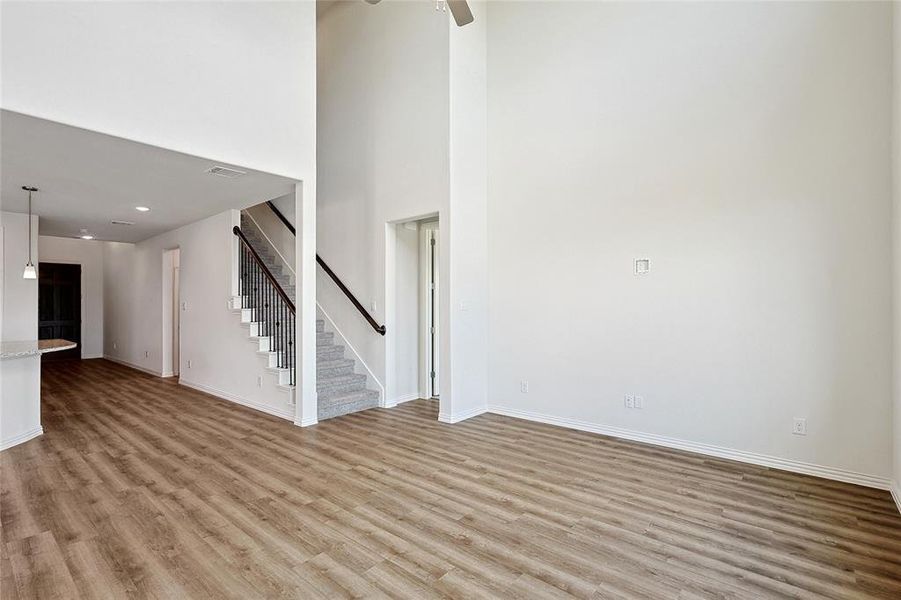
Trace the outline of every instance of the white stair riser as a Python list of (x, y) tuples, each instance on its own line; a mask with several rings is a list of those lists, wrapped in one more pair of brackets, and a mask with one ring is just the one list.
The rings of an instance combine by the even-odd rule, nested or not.
[(270, 367), (273, 368), (278, 366), (278, 355), (276, 352), (260, 351), (257, 354), (263, 357), (266, 363), (266, 367)]
[(287, 386), (291, 384), (291, 373), (290, 369), (271, 367), (267, 369), (267, 373), (268, 372), (276, 377), (279, 385), (283, 386)]
[(252, 336), (251, 340), (258, 344), (258, 350), (263, 351), (270, 351), (270, 344), (269, 337), (264, 336), (258, 337)]

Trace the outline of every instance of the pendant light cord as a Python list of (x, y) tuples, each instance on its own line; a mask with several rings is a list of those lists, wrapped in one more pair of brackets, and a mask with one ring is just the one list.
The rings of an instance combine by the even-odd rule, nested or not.
[(28, 261), (27, 265), (33, 266), (32, 259), (32, 193), (38, 191), (38, 188), (29, 186), (22, 186), (22, 189), (28, 192)]
[(29, 214), (28, 222), (28, 241), (29, 257), (28, 264), (32, 264), (32, 216), (31, 218), (32, 210), (32, 192), (33, 191), (29, 190), (28, 194), (28, 216)]

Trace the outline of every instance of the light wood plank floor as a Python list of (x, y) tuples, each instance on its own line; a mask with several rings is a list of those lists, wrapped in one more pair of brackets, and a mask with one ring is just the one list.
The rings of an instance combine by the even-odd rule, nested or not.
[(0, 593), (3, 598), (339, 598), (343, 597), (468, 598), (821, 598), (901, 598), (901, 519), (886, 492), (781, 472), (492, 415), (453, 425), (438, 424), (436, 403), (424, 401), (337, 418), (306, 429), (103, 360), (46, 364), (44, 371), (44, 436), (2, 453)]

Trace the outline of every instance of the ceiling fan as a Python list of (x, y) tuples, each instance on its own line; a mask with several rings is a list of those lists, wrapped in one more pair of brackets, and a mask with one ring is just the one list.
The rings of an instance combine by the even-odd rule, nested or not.
[[(443, 0), (445, 4), (449, 9), (454, 18), (457, 25), (461, 27), (474, 21), (474, 18), (466, 0)], [(374, 5), (382, 0), (364, 0), (368, 3)]]

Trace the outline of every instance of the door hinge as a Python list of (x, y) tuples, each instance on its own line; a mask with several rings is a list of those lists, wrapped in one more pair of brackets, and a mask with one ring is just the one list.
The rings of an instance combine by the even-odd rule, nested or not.
[(433, 238), (431, 238), (430, 241), (431, 246), (435, 246), (436, 242), (437, 241)]
[(435, 372), (433, 371), (431, 372), (430, 373), (430, 378), (433, 379), (435, 378)]

